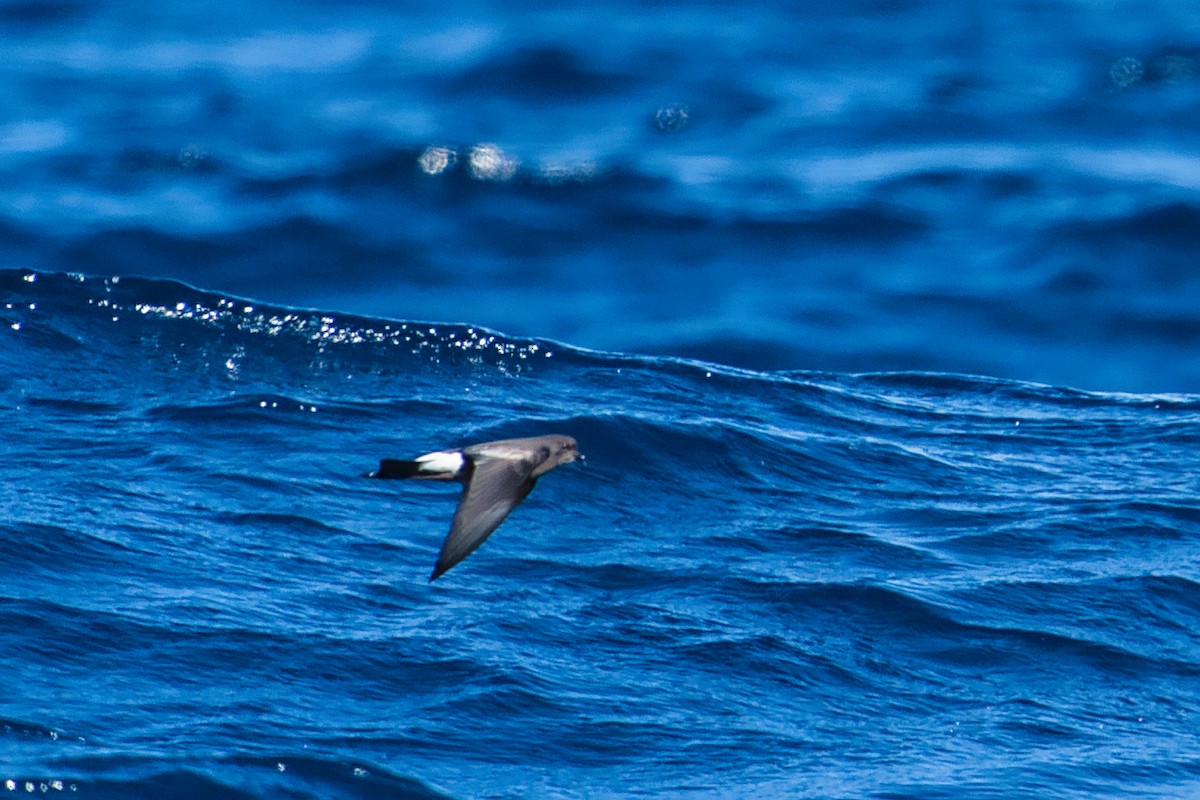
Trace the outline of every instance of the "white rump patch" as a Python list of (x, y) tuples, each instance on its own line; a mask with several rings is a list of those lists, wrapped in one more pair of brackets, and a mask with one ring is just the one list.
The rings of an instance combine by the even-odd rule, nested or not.
[(453, 474), (461, 470), (464, 464), (464, 458), (461, 452), (455, 451), (440, 451), (418, 457), (415, 461), (419, 466), (420, 472), (435, 474)]

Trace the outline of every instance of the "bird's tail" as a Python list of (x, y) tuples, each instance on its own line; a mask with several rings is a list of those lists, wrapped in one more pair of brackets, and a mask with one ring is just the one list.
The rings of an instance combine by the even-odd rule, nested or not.
[(385, 459), (380, 462), (378, 470), (368, 474), (368, 477), (383, 479), (403, 479), (422, 476), (421, 463), (417, 461)]
[(379, 469), (368, 477), (391, 479), (417, 478), (437, 480), (461, 480), (470, 468), (468, 461), (460, 451), (439, 451), (421, 456), (414, 460), (405, 460), (385, 459), (381, 461)]

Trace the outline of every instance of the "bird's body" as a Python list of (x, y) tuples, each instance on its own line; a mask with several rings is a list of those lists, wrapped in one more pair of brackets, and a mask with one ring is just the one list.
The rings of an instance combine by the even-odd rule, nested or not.
[(415, 479), (458, 481), (463, 484), (463, 492), (448, 535), (445, 540), (430, 580), (434, 580), (465, 558), (485, 540), (529, 493), (539, 477), (557, 466), (580, 458), (575, 440), (566, 435), (547, 435), (536, 437), (495, 441), (472, 445), (458, 450), (436, 451), (409, 461), (385, 459), (370, 477), (389, 479)]

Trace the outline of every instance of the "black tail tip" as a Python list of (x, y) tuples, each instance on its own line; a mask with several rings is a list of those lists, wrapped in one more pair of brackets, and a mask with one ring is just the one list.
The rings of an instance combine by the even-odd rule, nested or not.
[(368, 473), (367, 477), (382, 479), (403, 479), (416, 476), (420, 472), (418, 462), (401, 460), (383, 459), (376, 471)]

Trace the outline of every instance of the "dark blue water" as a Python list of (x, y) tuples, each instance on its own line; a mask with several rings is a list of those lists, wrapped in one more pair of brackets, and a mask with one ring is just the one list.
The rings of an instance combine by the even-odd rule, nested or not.
[[(1200, 16), (1185, 3), (1010, 3), (854, 2), (821, 6), (377, 4), (139, 4), (62, 2), (0, 5), (0, 793), (97, 797), (740, 798), (1189, 797), (1200, 793), (1200, 521)], [(549, 431), (575, 435), (588, 461), (556, 469), (479, 551), (432, 586), (426, 580), (457, 499), (454, 488), (365, 480), (380, 458)]]
[[(461, 326), (431, 326), (273, 308), (162, 283), (3, 272), (3, 520), (0, 524), (1, 779), (107, 797), (944, 796), (1187, 796), (1200, 788), (1200, 502), (1200, 397), (1084, 392), (1039, 385), (934, 374), (757, 373), (665, 357), (618, 357)], [(379, 457), (549, 430), (569, 432), (585, 444), (588, 463), (559, 468), (473, 557), (432, 586), (425, 582), (456, 500), (454, 492), (364, 479)]]
[(149, 10), (141, 2), (8, 3), (0, 9), (0, 257), (8, 268), (163, 277), (272, 302), (410, 320), (458, 321), (600, 349), (697, 357), (750, 368), (955, 371), (1108, 391), (1200, 391), (1200, 301), (1200, 13), (1179, 2), (941, 2), (861, 0), (797, 9), (786, 3), (739, 4), (736, 10), (696, 3), (573, 5), (442, 3), (175, 4)]

